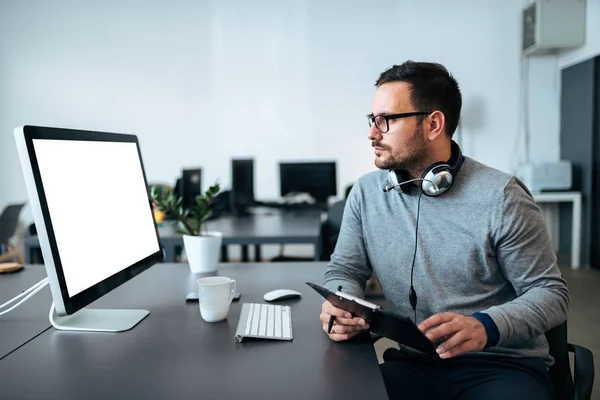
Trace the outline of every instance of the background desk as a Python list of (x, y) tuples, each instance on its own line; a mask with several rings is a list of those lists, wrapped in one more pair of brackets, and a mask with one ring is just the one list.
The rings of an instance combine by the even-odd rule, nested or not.
[[(315, 261), (319, 261), (321, 250), (321, 239), (320, 235), (321, 213), (317, 211), (303, 211), (299, 212), (286, 212), (269, 215), (255, 215), (240, 217), (224, 217), (209, 221), (206, 229), (222, 232), (223, 236), (223, 245), (250, 245), (277, 244), (313, 244), (315, 249)], [(165, 252), (165, 262), (176, 262), (176, 256), (183, 247), (182, 235), (176, 233), (174, 222), (167, 222), (159, 228), (159, 236)], [(35, 251), (40, 249), (38, 237), (32, 236), (25, 239), (25, 257), (27, 263), (31, 263), (35, 258)]]
[[(304, 281), (322, 282), (326, 263), (227, 264), (220, 266), (219, 274), (236, 278), (242, 301), (233, 303), (227, 320), (219, 323), (206, 323), (201, 319), (197, 303), (185, 303), (189, 268), (184, 264), (161, 264), (153, 267), (101, 299), (92, 307), (147, 308), (151, 314), (130, 331), (115, 334), (104, 333), (65, 332), (49, 329), (0, 361), (0, 387), (2, 399), (235, 399), (386, 399), (387, 395), (375, 352), (370, 337), (343, 343), (332, 342), (323, 331), (318, 317), (322, 300)], [(248, 340), (238, 344), (233, 341), (242, 302), (263, 302), (262, 296), (266, 291), (284, 287), (302, 291), (302, 298), (280, 302), (291, 306), (294, 340), (289, 341)], [(42, 308), (47, 315), (48, 303)]]
[[(24, 344), (51, 326), (48, 318), (48, 314), (52, 300), (49, 287), (47, 286), (13, 311), (0, 317), (0, 360), (12, 351)], [(43, 266), (28, 266), (22, 271), (10, 274), (0, 274), (0, 304), (4, 303), (46, 277), (46, 272)], [(1, 389), (0, 387), (0, 398), (2, 398)]]
[(532, 194), (536, 203), (551, 203), (572, 202), (572, 216), (571, 239), (571, 267), (575, 269), (579, 268), (581, 263), (580, 257), (581, 247), (582, 212), (581, 205), (581, 192), (541, 192)]

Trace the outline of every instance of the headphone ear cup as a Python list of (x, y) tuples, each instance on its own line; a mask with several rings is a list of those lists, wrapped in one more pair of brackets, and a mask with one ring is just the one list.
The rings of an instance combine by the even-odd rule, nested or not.
[(449, 189), (453, 182), (453, 177), (450, 171), (450, 168), (448, 164), (442, 162), (436, 163), (429, 167), (424, 173), (422, 177), (421, 188), (424, 193), (428, 196), (434, 197), (440, 195)]

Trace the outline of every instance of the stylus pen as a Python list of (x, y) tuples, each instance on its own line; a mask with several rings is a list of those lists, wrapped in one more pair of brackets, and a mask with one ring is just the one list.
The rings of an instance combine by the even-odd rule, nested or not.
[[(335, 318), (335, 316), (331, 315), (328, 324), (328, 328), (327, 333), (330, 334), (332, 329)], [(338, 286), (338, 291), (340, 291), (342, 290), (342, 286)]]

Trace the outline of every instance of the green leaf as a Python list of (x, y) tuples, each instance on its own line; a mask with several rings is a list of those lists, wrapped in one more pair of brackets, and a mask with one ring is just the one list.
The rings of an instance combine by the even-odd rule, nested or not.
[(201, 221), (202, 223), (206, 221), (211, 215), (212, 217), (213, 212), (212, 210), (208, 210), (204, 216), (202, 217)]
[(210, 209), (211, 201), (218, 193), (220, 189), (220, 185), (218, 181), (208, 188), (204, 194), (196, 197), (195, 202), (195, 206), (191, 209), (184, 209), (182, 204), (184, 200), (170, 188), (157, 185), (150, 185), (150, 195), (156, 208), (161, 211), (171, 214), (178, 222), (176, 231), (183, 234), (197, 236), (201, 235), (204, 222), (212, 216), (212, 210)]
[(197, 197), (196, 198), (196, 206), (197, 208), (202, 210), (208, 206), (208, 202), (206, 198), (199, 196)]
[(211, 199), (212, 198), (218, 193), (220, 189), (220, 185), (217, 183), (207, 189), (206, 195), (207, 199)]
[(180, 222), (178, 225), (178, 232), (182, 234), (189, 235), (193, 235), (193, 231), (184, 223), (180, 221)]

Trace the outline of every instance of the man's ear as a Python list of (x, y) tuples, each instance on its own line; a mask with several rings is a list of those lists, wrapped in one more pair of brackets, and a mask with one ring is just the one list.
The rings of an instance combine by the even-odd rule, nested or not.
[(429, 124), (429, 128), (428, 139), (431, 141), (435, 140), (439, 136), (444, 134), (445, 130), (445, 118), (444, 114), (440, 111), (434, 111), (427, 119)]

